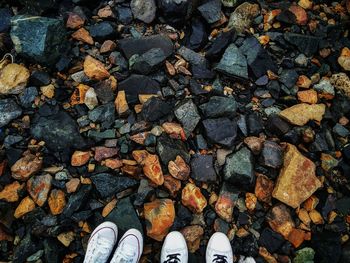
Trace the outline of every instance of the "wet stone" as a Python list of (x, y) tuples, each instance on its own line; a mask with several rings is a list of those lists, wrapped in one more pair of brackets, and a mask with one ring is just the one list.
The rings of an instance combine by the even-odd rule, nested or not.
[(25, 181), (27, 180), (41, 169), (43, 161), (42, 158), (40, 158), (34, 155), (29, 153), (15, 162), (11, 167), (12, 177), (18, 180)]
[(75, 212), (86, 202), (92, 187), (90, 186), (92, 185), (83, 185), (79, 190), (79, 191), (71, 195), (70, 196), (65, 207), (63, 211), (63, 215), (67, 217), (71, 217), (73, 214)]
[(214, 168), (213, 164), (214, 160), (212, 155), (196, 155), (192, 157), (191, 162), (191, 177), (197, 181), (202, 182), (215, 182), (217, 178), (217, 175)]
[(236, 113), (237, 107), (237, 103), (234, 98), (226, 97), (212, 96), (207, 103), (200, 105), (200, 108), (206, 118), (213, 118), (226, 116), (230, 117), (234, 115)]
[(0, 101), (0, 128), (6, 125), (12, 121), (12, 120), (17, 118), (18, 117), (22, 114), (22, 110), (13, 99), (3, 99), (1, 100)]
[(207, 205), (207, 201), (206, 199), (199, 188), (195, 185), (191, 183), (188, 183), (182, 190), (182, 195), (181, 200), (183, 205), (190, 209), (193, 213), (201, 213)]
[(205, 25), (198, 19), (192, 19), (191, 24), (186, 27), (185, 32), (184, 45), (188, 48), (192, 50), (197, 50), (204, 46), (207, 42), (208, 37), (206, 32)]
[(170, 161), (168, 164), (168, 170), (171, 175), (175, 178), (181, 180), (186, 180), (189, 178), (190, 172), (190, 168), (181, 156), (178, 155), (174, 161)]
[(237, 124), (233, 121), (227, 118), (218, 118), (216, 119), (207, 119), (202, 121), (205, 131), (206, 135), (210, 141), (229, 148), (232, 147), (235, 141), (237, 134)]
[(187, 138), (195, 128), (200, 120), (200, 116), (197, 109), (196, 105), (194, 104), (192, 100), (184, 100), (177, 105), (174, 111), (174, 113), (178, 120), (182, 123), (186, 136)]

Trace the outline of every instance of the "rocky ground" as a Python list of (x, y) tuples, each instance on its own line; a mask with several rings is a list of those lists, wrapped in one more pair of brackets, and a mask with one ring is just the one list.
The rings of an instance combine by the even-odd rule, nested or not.
[(350, 262), (349, 226), (350, 222), (350, 78), (350, 1), (302, 0), (297, 1), (177, 0), (116, 0), (106, 1), (84, 0), (2, 0), (0, 4), (0, 106), (0, 262), (82, 262), (88, 238), (94, 227), (105, 220), (115, 221), (123, 232), (133, 226), (145, 234), (145, 248), (141, 262), (157, 262), (163, 238), (170, 230), (179, 230), (185, 235), (190, 252), (190, 262), (204, 262), (205, 246), (212, 232), (221, 231), (230, 237), (236, 261), (250, 255), (258, 262), (291, 262), (296, 263), (325, 262)]

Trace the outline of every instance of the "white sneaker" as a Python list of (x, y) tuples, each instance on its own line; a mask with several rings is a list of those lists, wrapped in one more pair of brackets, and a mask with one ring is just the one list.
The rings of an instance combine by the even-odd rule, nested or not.
[(161, 262), (159, 263), (187, 263), (188, 261), (188, 252), (187, 245), (185, 239), (181, 233), (177, 231), (173, 231), (168, 234), (165, 239), (163, 245), (161, 253)]
[(215, 232), (211, 237), (208, 243), (206, 253), (206, 262), (209, 263), (232, 263), (233, 261), (233, 254), (231, 245), (229, 240), (227, 236), (224, 234), (220, 232)]
[(118, 232), (118, 228), (114, 223), (110, 222), (105, 222), (96, 227), (96, 228), (91, 235), (88, 244), (87, 249), (84, 260), (84, 263), (106, 263), (117, 241)]
[(119, 242), (118, 246), (110, 263), (135, 263), (139, 262), (139, 260), (142, 254), (143, 250), (143, 239), (142, 235), (139, 230), (133, 229), (129, 229), (123, 236)]

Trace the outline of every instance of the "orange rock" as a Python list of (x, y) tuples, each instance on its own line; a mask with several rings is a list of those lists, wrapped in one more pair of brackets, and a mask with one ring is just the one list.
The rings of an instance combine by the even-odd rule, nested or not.
[(299, 88), (303, 88), (307, 89), (311, 86), (312, 82), (308, 77), (304, 75), (300, 75), (298, 78), (298, 80), (296, 84)]
[(68, 18), (66, 23), (66, 27), (71, 29), (75, 29), (79, 28), (84, 25), (85, 21), (85, 19), (81, 17), (77, 14), (73, 13), (69, 13)]
[(5, 186), (4, 188), (0, 193), (0, 200), (4, 200), (7, 202), (17, 202), (19, 198), (18, 192), (23, 189), (24, 184), (20, 184), (18, 181), (14, 181), (14, 182), (10, 184)]
[(28, 196), (23, 199), (22, 200), (16, 209), (14, 213), (14, 217), (16, 218), (20, 218), (24, 215), (30, 212), (35, 209), (35, 204), (33, 200)]
[(94, 41), (89, 32), (84, 28), (81, 28), (79, 29), (71, 35), (73, 39), (84, 42), (85, 43), (92, 45), (94, 44)]
[(170, 62), (166, 60), (165, 63), (166, 68), (169, 75), (174, 76), (176, 73), (176, 71), (174, 67)]
[(308, 0), (299, 0), (298, 3), (298, 5), (305, 9), (311, 9), (313, 4), (312, 1)]
[(115, 207), (117, 203), (117, 199), (115, 198), (114, 198), (103, 208), (102, 215), (104, 217), (106, 217)]
[(45, 175), (34, 176), (30, 178), (27, 182), (27, 190), (30, 195), (35, 203), (40, 207), (44, 205), (47, 199), (50, 188), (51, 190), (52, 176), (49, 174), (43, 174)]
[(306, 237), (306, 232), (302, 230), (294, 228), (293, 228), (289, 235), (287, 239), (295, 248), (298, 248), (304, 241)]
[(107, 167), (114, 170), (122, 167), (123, 166), (123, 162), (119, 159), (107, 159), (105, 160), (104, 160), (102, 164)]
[(321, 215), (317, 210), (314, 209), (310, 211), (309, 214), (310, 217), (313, 223), (317, 225), (318, 224), (324, 224), (324, 221)]
[(172, 139), (173, 138), (181, 139), (186, 137), (183, 136), (185, 136), (184, 131), (181, 125), (177, 123), (166, 122), (162, 124), (162, 127), (167, 134), (171, 135)]
[(306, 211), (310, 212), (311, 210), (315, 209), (319, 202), (319, 199), (315, 196), (314, 195), (310, 196), (304, 203), (303, 206), (306, 210)]
[(256, 206), (257, 201), (257, 197), (252, 193), (247, 192), (246, 195), (245, 203), (248, 210), (249, 211), (254, 211)]
[(300, 91), (297, 94), (297, 98), (298, 96), (299, 101), (306, 103), (312, 104), (316, 104), (318, 100), (318, 95), (316, 91), (312, 89), (308, 89), (310, 90)]
[(271, 204), (272, 191), (273, 191), (274, 186), (274, 182), (271, 180), (266, 176), (262, 174), (258, 174), (257, 177), (255, 188), (255, 194), (258, 200), (265, 203)]
[(58, 235), (57, 238), (64, 246), (69, 247), (70, 243), (74, 240), (74, 237), (75, 235), (73, 231), (68, 231), (70, 232), (65, 232)]
[(56, 215), (61, 214), (66, 204), (65, 195), (63, 191), (62, 190), (54, 189), (53, 189), (50, 194), (48, 201), (48, 204), (52, 215)]
[(164, 181), (164, 178), (161, 166), (159, 160), (158, 156), (156, 155), (149, 154), (146, 150), (137, 150), (132, 152), (132, 154), (134, 158), (138, 163), (142, 165), (144, 174), (153, 182), (158, 185), (162, 185)]
[(117, 46), (115, 42), (111, 40), (107, 40), (101, 45), (100, 52), (101, 54), (104, 53), (110, 52), (115, 50), (116, 46)]
[(309, 226), (311, 221), (310, 217), (307, 211), (305, 210), (307, 209), (302, 208), (300, 210), (299, 208), (298, 215), (299, 219), (307, 226)]
[(260, 44), (264, 46), (268, 44), (270, 40), (270, 37), (267, 35), (263, 35), (258, 38), (258, 39), (260, 43)]
[(29, 153), (20, 159), (11, 167), (12, 177), (18, 180), (20, 180), (24, 181), (28, 179), (42, 168), (42, 159), (34, 155)]
[(144, 143), (147, 137), (150, 133), (151, 132), (143, 132), (130, 136), (130, 139), (135, 142), (141, 145), (144, 145)]
[(5, 171), (7, 165), (7, 161), (5, 160), (1, 162), (0, 165), (0, 176), (2, 176)]
[(183, 188), (182, 193), (182, 204), (187, 207), (192, 211), (195, 213), (201, 213), (207, 205), (207, 201), (206, 199), (201, 192), (199, 188), (195, 185), (191, 183), (189, 183)]
[(66, 186), (67, 193), (71, 193), (76, 192), (77, 189), (80, 185), (80, 179), (78, 178), (73, 178), (71, 179), (65, 184)]
[(308, 20), (308, 17), (306, 11), (301, 7), (297, 5), (292, 5), (289, 7), (289, 11), (290, 11), (295, 15), (297, 24), (302, 25), (306, 25)]
[(114, 103), (115, 103), (116, 110), (119, 115), (120, 116), (124, 116), (128, 115), (129, 112), (129, 108), (128, 103), (126, 99), (126, 96), (125, 91), (118, 91), (118, 93)]
[(86, 164), (89, 161), (90, 157), (90, 152), (88, 151), (75, 151), (72, 156), (71, 159), (71, 165), (74, 166), (82, 166)]
[(233, 218), (233, 211), (236, 204), (236, 202), (238, 198), (238, 194), (233, 193), (229, 191), (225, 185), (224, 185), (220, 191), (219, 197), (215, 205), (215, 210), (216, 212), (219, 216), (220, 217), (227, 222), (232, 222)]
[(199, 248), (200, 246), (200, 242), (204, 234), (204, 231), (202, 227), (198, 225), (193, 225), (191, 226), (187, 226), (180, 231), (184, 237), (186, 241), (189, 252), (192, 253), (196, 252)]
[(305, 157), (299, 152), (295, 146), (290, 144), (286, 144), (286, 148), (284, 156), (284, 164), (281, 170), (274, 189), (273, 193), (273, 197), (290, 206), (294, 208), (298, 207), (298, 206), (313, 194), (316, 190), (322, 186), (321, 182), (319, 180), (316, 176), (315, 171), (315, 164), (309, 159)]
[(168, 199), (157, 199), (149, 203), (144, 203), (144, 212), (146, 223), (147, 235), (152, 238), (158, 241), (162, 241), (168, 233), (171, 226), (172, 226), (175, 219), (175, 210), (174, 205), (172, 200)]
[(178, 180), (169, 175), (164, 175), (164, 187), (167, 188), (167, 189), (171, 195), (171, 196), (176, 197), (176, 196), (178, 192), (181, 188), (181, 181)]
[(181, 180), (188, 180), (190, 173), (190, 168), (187, 164), (183, 159), (182, 157), (178, 155), (175, 160), (176, 161), (170, 161), (168, 164), (168, 169), (170, 174), (175, 178)]
[(265, 247), (259, 247), (259, 255), (268, 263), (278, 263), (278, 261), (269, 253)]
[(311, 120), (315, 120), (316, 121), (321, 122), (325, 113), (326, 108), (325, 104), (311, 104), (301, 103), (292, 106), (283, 110), (278, 114), (285, 119), (293, 125), (302, 126), (304, 125)]
[(280, 233), (286, 240), (292, 231), (294, 229), (295, 225), (291, 217), (289, 209), (283, 204), (279, 204), (275, 206), (269, 211), (269, 212), (267, 216), (267, 221), (269, 225), (275, 232)]
[(89, 86), (83, 84), (79, 84), (72, 94), (71, 99), (70, 97), (70, 102), (72, 106), (80, 104), (84, 104), (85, 100), (85, 96), (87, 92), (90, 88)]
[(86, 75), (88, 77), (93, 80), (102, 80), (110, 77), (110, 75), (103, 63), (102, 63), (89, 55), (85, 57), (84, 64), (84, 72)]
[(102, 146), (95, 147), (95, 152), (94, 159), (99, 162), (105, 159), (116, 156), (118, 153), (118, 149), (116, 148), (110, 148)]
[(350, 71), (350, 49), (348, 47), (344, 47), (341, 52), (339, 59), (338, 57), (338, 62), (345, 71)]
[(97, 15), (101, 18), (111, 18), (115, 17), (113, 12), (110, 6), (108, 5), (103, 8), (99, 9)]

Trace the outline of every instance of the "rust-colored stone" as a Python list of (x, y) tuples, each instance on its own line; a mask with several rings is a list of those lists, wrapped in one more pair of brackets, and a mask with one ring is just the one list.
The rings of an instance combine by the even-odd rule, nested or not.
[(111, 18), (115, 17), (113, 12), (110, 6), (108, 5), (104, 7), (100, 9), (99, 8), (97, 15), (101, 18)]
[(313, 4), (313, 2), (309, 0), (299, 0), (298, 3), (298, 5), (305, 9), (311, 9)]
[(190, 173), (190, 168), (187, 164), (183, 159), (182, 157), (178, 155), (175, 160), (176, 161), (170, 161), (168, 164), (168, 169), (170, 174), (175, 178), (181, 180), (188, 180)]
[(255, 194), (258, 200), (265, 203), (271, 204), (272, 193), (274, 186), (274, 182), (271, 180), (266, 176), (262, 174), (258, 174), (257, 177), (255, 188)]
[(182, 201), (183, 205), (187, 207), (192, 211), (195, 213), (201, 213), (207, 205), (207, 201), (203, 194), (201, 193), (200, 188), (195, 185), (191, 183), (189, 183), (183, 188), (182, 193)]
[(68, 18), (66, 23), (66, 27), (71, 29), (75, 29), (79, 28), (84, 25), (85, 21), (86, 20), (77, 14), (75, 13), (69, 13)]
[(73, 39), (80, 41), (81, 41), (90, 45), (93, 45), (94, 43), (94, 41), (89, 32), (84, 28), (81, 28), (79, 29), (71, 35)]
[(317, 225), (320, 224), (324, 224), (324, 219), (323, 221), (322, 215), (316, 210), (314, 209), (310, 211), (309, 214), (310, 217), (313, 223)]
[(220, 217), (227, 222), (232, 222), (233, 218), (233, 210), (236, 204), (236, 202), (238, 198), (238, 194), (231, 193), (231, 192), (226, 190), (229, 190), (223, 187), (220, 192), (219, 197), (215, 205), (215, 210), (216, 212), (219, 216)]
[(253, 154), (257, 155), (261, 152), (263, 144), (264, 141), (261, 138), (253, 136), (249, 136), (251, 137), (246, 137), (244, 140), (244, 142), (253, 153)]
[(29, 153), (20, 159), (11, 167), (12, 177), (18, 180), (26, 181), (29, 177), (33, 175), (37, 172), (42, 168), (42, 159), (32, 154)]
[(172, 226), (175, 219), (175, 210), (174, 205), (172, 200), (168, 199), (157, 199), (149, 203), (144, 203), (144, 212), (146, 223), (147, 235), (152, 238), (158, 241), (162, 241), (168, 233), (171, 226)]
[(183, 139), (181, 138), (186, 138), (185, 135), (184, 131), (181, 125), (177, 123), (166, 122), (162, 124), (162, 127), (166, 133), (170, 135), (172, 138)]
[(162, 185), (164, 182), (164, 178), (161, 166), (159, 160), (158, 156), (156, 155), (149, 154), (146, 150), (137, 150), (132, 152), (132, 154), (134, 158), (138, 163), (142, 165), (144, 174), (153, 182), (158, 185)]
[(298, 100), (304, 103), (312, 104), (316, 104), (318, 100), (318, 95), (316, 91), (312, 89), (308, 89), (310, 90), (299, 91), (297, 94)]
[(265, 247), (259, 247), (259, 255), (268, 263), (278, 263), (278, 261), (273, 257), (274, 256), (270, 254)]
[(293, 228), (289, 235), (287, 239), (295, 248), (297, 248), (303, 243), (306, 238), (306, 234), (305, 231), (299, 229)]
[(150, 133), (151, 132), (143, 132), (130, 136), (130, 139), (135, 142), (141, 145), (144, 145), (145, 141), (147, 137)]
[(304, 75), (300, 75), (298, 78), (298, 80), (296, 84), (299, 88), (302, 88), (307, 89), (311, 86), (312, 82), (308, 77)]
[(86, 75), (88, 77), (93, 80), (102, 80), (110, 77), (110, 75), (103, 63), (102, 63), (89, 55), (85, 57), (84, 64), (84, 72)]
[(123, 165), (123, 164), (122, 160), (116, 158), (114, 159), (107, 159), (103, 161), (102, 160), (102, 165), (103, 165), (109, 168), (114, 170), (117, 169), (121, 168)]
[(87, 92), (90, 88), (89, 86), (83, 84), (79, 84), (72, 94), (70, 100), (70, 102), (72, 106), (80, 104), (84, 104), (85, 100), (85, 96)]
[(5, 171), (7, 165), (7, 161), (5, 160), (1, 162), (0, 165), (0, 178), (2, 176)]
[(103, 208), (102, 215), (104, 217), (106, 217), (115, 207), (117, 203), (117, 199), (115, 198), (114, 198)]
[(61, 214), (66, 204), (65, 195), (63, 191), (58, 189), (53, 189), (50, 194), (48, 201), (48, 204), (52, 215), (56, 215)]
[(25, 67), (21, 65), (14, 63), (10, 63), (5, 66), (5, 67), (1, 69), (0, 73), (0, 95), (17, 94), (21, 93), (25, 88), (27, 84), (30, 74), (29, 70)]
[(275, 232), (279, 233), (286, 239), (287, 239), (289, 235), (295, 226), (295, 225), (291, 217), (289, 209), (283, 204), (279, 204), (275, 206), (269, 211), (269, 212), (267, 216), (267, 221), (269, 225)]
[(126, 116), (129, 112), (129, 108), (128, 103), (126, 99), (126, 96), (125, 91), (118, 91), (118, 93), (114, 103), (115, 103), (116, 110), (120, 117), (121, 116)]
[(290, 11), (295, 15), (297, 24), (302, 25), (306, 25), (308, 20), (308, 17), (306, 11), (300, 6), (296, 5), (292, 5), (289, 7), (289, 11)]
[(319, 202), (319, 199), (315, 196), (314, 195), (310, 196), (304, 203), (303, 206), (306, 210), (306, 211), (310, 212), (311, 210), (315, 209)]
[(308, 121), (313, 120), (320, 122), (321, 122), (322, 119), (326, 108), (324, 104), (314, 104), (310, 105), (305, 103), (301, 103), (285, 109), (279, 113), (279, 115), (294, 125), (302, 126), (306, 124)]
[(310, 217), (307, 211), (305, 210), (307, 209), (302, 208), (300, 210), (299, 208), (298, 215), (299, 219), (307, 226), (309, 226), (311, 221)]
[(89, 161), (90, 157), (90, 152), (88, 151), (75, 151), (72, 156), (71, 159), (71, 165), (74, 166), (82, 166), (86, 164)]
[(186, 241), (189, 252), (192, 253), (196, 252), (199, 248), (200, 246), (200, 242), (204, 234), (204, 231), (202, 227), (198, 225), (193, 225), (191, 226), (187, 226), (180, 231), (184, 237)]
[(66, 187), (67, 193), (71, 193), (76, 192), (76, 191), (80, 184), (80, 179), (78, 178), (74, 178), (70, 179), (66, 184)]
[(116, 47), (117, 46), (115, 42), (111, 40), (107, 40), (101, 45), (100, 52), (101, 54), (109, 52), (114, 51)]
[(12, 236), (5, 231), (4, 229), (5, 228), (0, 225), (0, 241), (7, 241), (12, 242), (13, 240), (13, 236)]
[(273, 197), (290, 206), (294, 208), (298, 207), (298, 206), (313, 194), (316, 190), (322, 186), (321, 182), (319, 180), (316, 176), (315, 171), (315, 164), (309, 159), (305, 157), (299, 152), (295, 146), (290, 144), (286, 144), (286, 148), (284, 158), (284, 164), (281, 170), (274, 189), (273, 192)]
[(14, 213), (14, 217), (16, 218), (20, 218), (24, 215), (32, 211), (35, 207), (35, 202), (28, 196), (23, 199), (22, 200), (16, 209)]
[(70, 232), (65, 232), (58, 235), (57, 238), (64, 246), (69, 247), (70, 243), (74, 240), (74, 237), (75, 235), (73, 231), (68, 231)]
[(30, 195), (35, 203), (40, 207), (44, 205), (47, 199), (48, 195), (49, 192), (51, 188), (52, 177), (49, 173), (44, 175), (34, 176), (30, 178), (27, 182), (27, 190)]
[(339, 59), (338, 57), (338, 62), (341, 67), (346, 71), (350, 71), (350, 49), (348, 47), (344, 47), (341, 52)]
[(164, 175), (164, 187), (167, 188), (167, 189), (171, 195), (171, 196), (176, 197), (176, 196), (178, 192), (181, 188), (181, 181), (178, 180), (169, 175)]
[(0, 200), (4, 200), (7, 202), (16, 202), (20, 199), (19, 198), (18, 192), (23, 189), (24, 184), (20, 184), (18, 181), (14, 181), (13, 183), (6, 185), (2, 191), (0, 193)]
[(117, 155), (118, 153), (118, 149), (116, 148), (110, 148), (102, 146), (95, 147), (95, 152), (94, 159), (99, 162), (105, 159), (113, 157)]
[(248, 210), (249, 211), (254, 211), (257, 203), (257, 196), (256, 198), (255, 194), (247, 192), (246, 195), (245, 203)]

